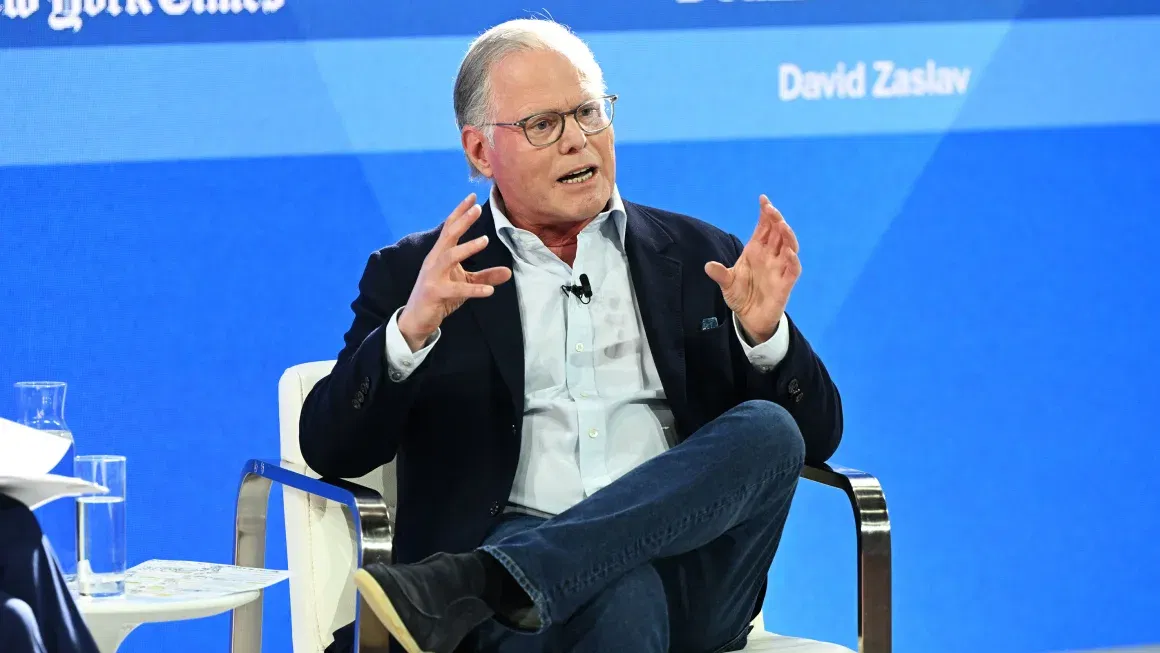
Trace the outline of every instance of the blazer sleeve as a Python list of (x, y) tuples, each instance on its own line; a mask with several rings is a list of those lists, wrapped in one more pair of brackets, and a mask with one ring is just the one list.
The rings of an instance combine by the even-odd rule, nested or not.
[[(738, 343), (736, 347), (745, 371), (744, 387), (745, 399), (765, 399), (781, 405), (793, 416), (804, 438), (806, 450), (806, 463), (817, 464), (826, 462), (838, 448), (843, 434), (843, 414), (840, 394), (822, 361), (814, 352), (808, 342), (787, 314), (786, 324), (789, 329), (789, 347), (784, 359), (771, 371), (762, 374), (744, 356)], [(733, 237), (735, 261), (744, 247), (737, 238)]]
[(401, 383), (388, 378), (385, 329), (391, 315), (406, 302), (411, 285), (393, 275), (384, 249), (371, 255), (359, 284), (359, 295), (352, 304), (355, 319), (344, 337), (345, 344), (331, 373), (319, 381), (306, 397), (300, 416), (300, 446), (305, 462), (323, 477), (353, 478), (362, 476), (391, 461), (396, 455), (411, 406), (422, 375), (413, 374)]

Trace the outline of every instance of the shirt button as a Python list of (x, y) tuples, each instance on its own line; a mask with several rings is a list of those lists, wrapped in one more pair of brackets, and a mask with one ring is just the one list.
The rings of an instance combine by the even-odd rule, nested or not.
[(575, 351), (579, 352), (583, 352), (584, 348), (583, 344), (578, 342), (575, 346)]
[(413, 362), (412, 360), (405, 360), (401, 363), (403, 367), (408, 368), (412, 366)]
[(590, 396), (588, 392), (581, 392), (580, 395), (583, 398), (587, 398)]
[(590, 438), (594, 438), (598, 437), (599, 433), (597, 429), (593, 428), (588, 431), (588, 434)]

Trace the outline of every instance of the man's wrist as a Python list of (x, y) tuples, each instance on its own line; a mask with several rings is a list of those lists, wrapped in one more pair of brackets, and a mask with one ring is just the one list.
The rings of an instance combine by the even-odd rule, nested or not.
[(784, 312), (774, 327), (772, 335), (762, 342), (754, 343), (753, 338), (735, 313), (733, 319), (737, 336), (748, 359), (755, 366), (758, 371), (763, 373), (771, 371), (783, 360), (788, 353), (789, 343), (789, 327), (783, 324), (787, 319)]
[(425, 334), (416, 334), (415, 330), (408, 323), (406, 317), (406, 309), (404, 308), (398, 317), (397, 323), (400, 333), (406, 342), (412, 353), (419, 351), (429, 340), (434, 333), (433, 331)]
[(774, 321), (773, 328), (767, 331), (755, 331), (739, 320), (742, 331), (751, 346), (756, 346), (766, 342), (774, 336), (781, 321)]

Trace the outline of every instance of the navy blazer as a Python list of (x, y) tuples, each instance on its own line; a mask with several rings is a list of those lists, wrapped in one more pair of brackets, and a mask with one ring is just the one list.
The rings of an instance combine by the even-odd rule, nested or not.
[[(419, 368), (401, 383), (389, 380), (384, 328), (391, 315), (406, 303), (424, 259), (438, 237), (439, 228), (408, 236), (370, 256), (352, 307), (355, 317), (333, 371), (316, 385), (305, 400), (300, 419), (300, 446), (307, 464), (324, 477), (360, 477), (397, 457), (398, 501), (393, 552), (395, 562), (416, 562), (436, 552), (465, 552), (480, 545), (507, 503), (519, 458), (525, 370), (521, 318), (513, 280), (499, 286), (490, 298), (471, 299), (444, 321), (440, 340)], [(792, 413), (805, 439), (807, 463), (825, 462), (839, 445), (843, 423), (839, 393), (824, 366), (791, 320), (788, 353), (776, 369), (759, 374), (743, 353), (721, 291), (702, 269), (710, 259), (732, 266), (744, 247), (737, 238), (694, 218), (627, 202), (626, 250), (647, 337), (681, 440), (732, 407), (751, 398), (774, 401)], [(460, 242), (488, 234), (489, 246), (463, 264), (469, 271), (513, 264), (510, 253), (497, 237), (488, 205)], [(703, 319), (715, 316), (718, 327), (702, 331)]]

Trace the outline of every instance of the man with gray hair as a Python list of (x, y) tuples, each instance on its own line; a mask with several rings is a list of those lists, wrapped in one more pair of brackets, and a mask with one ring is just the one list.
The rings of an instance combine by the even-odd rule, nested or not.
[(747, 243), (700, 220), (623, 200), (617, 190), (613, 116), (617, 96), (608, 94), (600, 68), (586, 44), (561, 25), (545, 20), (514, 20), (492, 28), (473, 42), (461, 65), (453, 96), (463, 149), (473, 174), (492, 182), (485, 206), (468, 195), (437, 229), (412, 235), (371, 255), (352, 306), (355, 317), (332, 373), (315, 386), (302, 408), (300, 440), (305, 462), (325, 477), (359, 477), (397, 457), (398, 502), (392, 565), (369, 565), (354, 574), (357, 588), (371, 610), (364, 623), (380, 624), (406, 652), (530, 653), (534, 651), (701, 653), (741, 649), (764, 597), (766, 580), (804, 461), (821, 464), (833, 454), (843, 434), (840, 396), (828, 372), (784, 310), (801, 269), (796, 236), (767, 198), (759, 197), (757, 224)]

